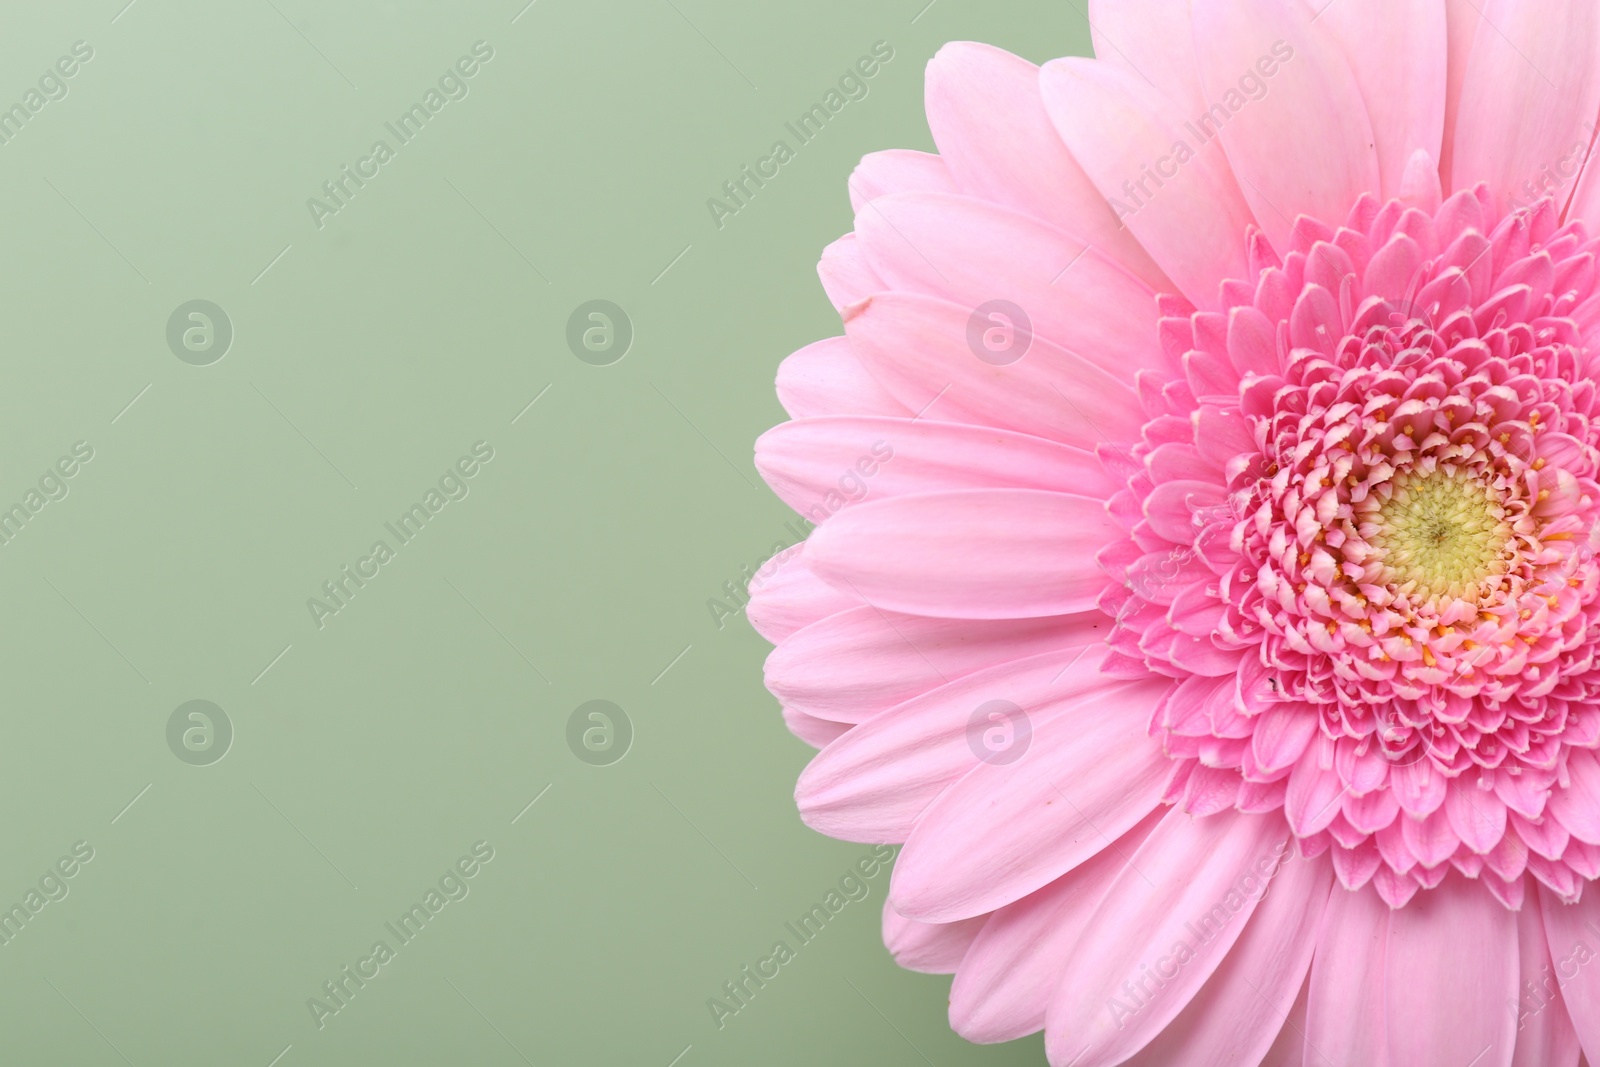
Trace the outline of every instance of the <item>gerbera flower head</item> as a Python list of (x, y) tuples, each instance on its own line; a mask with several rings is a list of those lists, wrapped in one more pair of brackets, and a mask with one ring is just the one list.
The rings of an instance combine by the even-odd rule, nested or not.
[(904, 842), (885, 915), (885, 941), (906, 966), (954, 972), (951, 1022), (973, 1040), (1004, 1040), (1043, 1028), (1053, 1064), (1569, 1064), (1600, 1056), (1600, 979), (1582, 972), (1600, 936), (1600, 561), (1600, 294), (1597, 290), (1600, 160), (1590, 165), (1600, 107), (1600, 7), (1444, 0), (1121, 0), (1089, 5), (1098, 58), (1032, 64), (981, 45), (948, 45), (928, 66), (928, 118), (940, 153), (876, 152), (851, 177), (856, 229), (825, 251), (820, 271), (845, 335), (801, 349), (779, 369), (779, 395), (793, 419), (761, 438), (756, 463), (775, 491), (818, 525), (752, 592), (751, 621), (775, 643), (766, 678), (794, 732), (821, 749), (796, 790), (807, 823), (844, 839)]

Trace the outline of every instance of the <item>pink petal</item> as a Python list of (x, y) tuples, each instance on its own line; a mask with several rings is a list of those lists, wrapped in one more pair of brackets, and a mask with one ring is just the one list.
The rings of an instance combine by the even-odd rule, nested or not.
[(1600, 893), (1586, 892), (1577, 903), (1566, 904), (1542, 886), (1538, 895), (1545, 929), (1549, 954), (1559, 971), (1561, 997), (1588, 1060), (1600, 1059), (1600, 967), (1595, 966), (1596, 945), (1600, 945)]
[(922, 815), (897, 861), (890, 894), (900, 912), (924, 921), (946, 922), (998, 909), (1038, 889), (1090, 859), (1158, 806), (1172, 763), (1145, 731), (1152, 711), (1171, 685), (1165, 678), (1086, 695), (1064, 705), (1060, 714), (1034, 728), (1030, 747), (1017, 762), (983, 763), (949, 788)]
[(765, 685), (784, 705), (824, 719), (854, 724), (929, 690), (974, 672), (1046, 652), (1102, 642), (1110, 625), (1099, 611), (1072, 616), (1039, 619), (953, 620), (887, 613), (873, 606), (862, 606), (823, 619), (790, 636), (769, 655), (765, 665)]
[[(938, 420), (1002, 428), (1089, 449), (1105, 441), (1134, 441), (1144, 420), (1135, 393), (1111, 373), (1012, 322), (1002, 311), (983, 316), (946, 300), (908, 293), (885, 293), (848, 310), (845, 326), (860, 361), (901, 406)], [(1016, 330), (1002, 343), (1007, 357), (1018, 352), (1020, 359), (998, 366), (978, 354), (988, 351), (984, 330), (1003, 327)]]
[(815, 574), (803, 557), (804, 544), (784, 550), (757, 569), (749, 585), (750, 597), (746, 613), (753, 627), (770, 642), (778, 644), (802, 628), (828, 616), (865, 603), (858, 596), (830, 585)]
[(1386, 1067), (1385, 989), (1386, 947), (1391, 911), (1370, 888), (1352, 892), (1336, 886), (1331, 892), (1320, 930), (1310, 976), (1305, 1034), (1306, 1064), (1359, 1065), (1363, 1067)]
[(1386, 199), (1401, 196), (1401, 179), (1414, 152), (1423, 150), (1435, 161), (1440, 159), (1446, 98), (1447, 32), (1444, 0), (1414, 0), (1400, 5), (1379, 0), (1315, 0), (1313, 6), (1318, 9), (1317, 25), (1334, 34), (1360, 88), (1375, 138), (1381, 183), (1381, 195)]
[(787, 504), (817, 524), (844, 506), (866, 499), (945, 489), (1008, 488), (1046, 489), (1105, 498), (1119, 488), (1091, 451), (1008, 431), (922, 419), (835, 417), (790, 421), (766, 432), (756, 443), (755, 464), (764, 479)]
[[(1216, 117), (1222, 119), (1221, 141), (1244, 196), (1258, 222), (1280, 255), (1289, 250), (1291, 228), (1301, 214), (1324, 220), (1342, 220), (1360, 195), (1379, 192), (1379, 170), (1372, 129), (1356, 80), (1329, 34), (1311, 23), (1311, 15), (1304, 3), (1273, 0), (1207, 0), (1194, 4), (1193, 19), (1202, 85)], [(1258, 100), (1240, 93), (1239, 79), (1265, 57), (1277, 63)]]
[(1453, 874), (1437, 889), (1422, 893), (1390, 917), (1384, 972), (1389, 1058), (1393, 1064), (1475, 1063), (1475, 1067), (1510, 1067), (1517, 1038), (1516, 1019), (1506, 1006), (1517, 998), (1518, 960), (1516, 916), (1477, 885)]
[(1003, 700), (1015, 705), (1034, 727), (1041, 726), (1073, 698), (1105, 690), (1108, 680), (1098, 672), (1100, 650), (1055, 652), (978, 672), (919, 696), (849, 731), (812, 760), (798, 780), (796, 798), (803, 820), (818, 831), (847, 840), (876, 843), (906, 840), (926, 806), (952, 783), (980, 764), (973, 737), (973, 713), (988, 702)]
[(1152, 288), (1087, 244), (1032, 217), (970, 197), (932, 194), (901, 194), (874, 201), (855, 221), (869, 263), (891, 288), (941, 297), (962, 307), (968, 315), (986, 303), (1002, 299), (1020, 306), (1031, 320), (1033, 333), (1129, 379), (1136, 369), (1164, 365), (1156, 337), (1157, 308)]
[(1326, 859), (1307, 860), (1292, 856), (1286, 859), (1235, 945), (1188, 1006), (1148, 1046), (1126, 1062), (1129, 1067), (1228, 1067), (1259, 1063), (1275, 1043), (1286, 1017), (1306, 981), (1332, 882), (1331, 867)]
[(1567, 785), (1557, 784), (1549, 796), (1548, 810), (1572, 836), (1590, 844), (1600, 844), (1600, 760), (1592, 750), (1574, 748), (1567, 751)]
[(778, 366), (776, 386), (778, 399), (792, 418), (834, 415), (861, 415), (906, 416), (913, 414), (873, 379), (856, 357), (847, 339), (838, 337), (812, 343), (790, 355)]
[(1513, 1067), (1573, 1067), (1579, 1059), (1581, 1049), (1559, 986), (1565, 975), (1556, 973), (1555, 967), (1562, 962), (1569, 973), (1575, 962), (1565, 955), (1559, 961), (1552, 958), (1544, 920), (1541, 894), (1532, 894), (1516, 914), (1519, 963), (1519, 980), (1515, 1007), (1518, 1017), (1518, 1035)]
[(954, 974), (972, 943), (980, 933), (989, 916), (982, 915), (948, 924), (930, 924), (910, 920), (896, 912), (886, 900), (882, 915), (883, 937), (885, 945), (898, 965), (912, 971), (934, 974)]
[(788, 707), (784, 707), (781, 712), (786, 725), (794, 735), (806, 743), (819, 750), (836, 740), (851, 728), (850, 724), (837, 722), (811, 716)]
[[(1185, 115), (1137, 74), (1105, 62), (1070, 57), (1052, 62), (1043, 69), (1039, 89), (1059, 132), (1122, 220), (1194, 305), (1202, 309), (1218, 309), (1221, 280), (1247, 275), (1246, 230), (1254, 220), (1220, 150), (1190, 144), (1197, 137), (1184, 128)], [(1189, 146), (1187, 152), (1176, 152), (1178, 144)]]
[(1122, 67), (1153, 86), (1184, 114), (1197, 114), (1205, 108), (1200, 88), (1187, 0), (1088, 0), (1088, 16), (1096, 59)]
[[(1061, 978), (1047, 1012), (1046, 1049), (1053, 1063), (1075, 1062), (1076, 1067), (1106, 1067), (1120, 1063), (1150, 1042), (1189, 1003), (1231, 950), (1259, 904), (1254, 890), (1282, 859), (1288, 842), (1280, 819), (1229, 812), (1197, 819), (1174, 809), (1155, 828), (1104, 897), (1072, 953), (1061, 961)], [(1147, 966), (1166, 980), (1149, 995), (1134, 996), (1132, 981), (1142, 977)], [(1169, 979), (1165, 973), (1179, 957), (1185, 961)]]
[(926, 113), (933, 138), (963, 192), (1031, 215), (1101, 250), (1157, 290), (1170, 290), (1171, 284), (1118, 219), (1055, 132), (1039, 99), (1038, 68), (1024, 59), (988, 45), (954, 41), (942, 47), (928, 64), (926, 78)]
[(970, 1041), (988, 1043), (1012, 1040), (1044, 1028), (1047, 1006), (1060, 978), (1061, 962), (1073, 948), (1100, 903), (1148, 834), (1167, 815), (1164, 809), (1153, 814), (1093, 858), (1045, 888), (994, 913), (962, 961), (950, 991), (950, 1026)]
[(859, 212), (866, 203), (883, 196), (903, 192), (932, 192), (953, 193), (957, 191), (944, 159), (935, 154), (903, 149), (890, 149), (869, 153), (864, 156), (849, 178), (847, 184), (853, 209)]
[(1115, 529), (1100, 500), (1034, 490), (980, 490), (930, 493), (868, 502), (845, 510), (811, 534), (806, 554), (815, 573), (884, 610), (953, 618), (994, 619), (1044, 617), (1093, 609), (1106, 581), (1093, 556), (1111, 538)]
[[(1539, 186), (1544, 168), (1570, 158), (1580, 158), (1591, 140), (1591, 128), (1600, 109), (1600, 9), (1589, 0), (1551, 0), (1536, 9), (1521, 0), (1474, 0), (1480, 12), (1456, 118), (1451, 183), (1458, 190), (1486, 181), (1497, 206), (1503, 211), (1513, 199), (1525, 204), (1545, 194)], [(1558, 206), (1563, 206), (1573, 187), (1569, 183), (1558, 192)]]
[(826, 294), (836, 310), (840, 311), (887, 287), (866, 261), (856, 236), (852, 231), (825, 247), (818, 264), (819, 278)]
[(1303, 983), (1294, 1004), (1285, 1017), (1277, 1038), (1258, 1067), (1304, 1067), (1305, 1034), (1310, 985), (1309, 979)]

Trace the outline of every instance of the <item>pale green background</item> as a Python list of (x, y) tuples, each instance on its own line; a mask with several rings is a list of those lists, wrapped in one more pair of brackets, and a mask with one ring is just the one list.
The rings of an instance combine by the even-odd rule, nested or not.
[[(947, 980), (900, 972), (879, 941), (884, 874), (721, 1032), (706, 1002), (867, 849), (817, 836), (796, 818), (791, 788), (811, 751), (787, 733), (760, 677), (767, 646), (739, 617), (719, 632), (705, 602), (781, 537), (788, 511), (759, 483), (749, 459), (753, 438), (783, 417), (771, 390), (776, 363), (797, 346), (839, 330), (814, 274), (818, 252), (851, 224), (844, 179), (864, 151), (931, 145), (921, 110), (923, 64), (947, 39), (984, 39), (1039, 61), (1089, 47), (1081, 5), (1052, 3), (670, 0), (418, 3), (205, 0), (103, 1), (4, 6), (0, 104), (10, 104), (80, 38), (96, 55), (0, 154), (4, 387), (0, 394), (0, 504), (9, 505), (80, 438), (97, 455), (0, 555), (6, 617), (0, 902), (14, 902), (78, 839), (97, 855), (0, 955), (0, 1059), (9, 1064), (144, 1065), (595, 1064), (1018, 1064), (1043, 1062), (1038, 1038), (995, 1049), (969, 1046), (947, 1030)], [(423, 934), (319, 1032), (304, 1002), (480, 838), (497, 856)], [(305, 601), (480, 438), (497, 458), (322, 631)], [(896, 51), (872, 85), (720, 232), (704, 203), (881, 38)], [(480, 38), (496, 57), (320, 232), (304, 203)], [(583, 765), (564, 742), (567, 715), (591, 697), (617, 701), (635, 723), (633, 750), (613, 767)], [(637, 330), (631, 353), (608, 368), (582, 364), (564, 344), (568, 313), (592, 297), (620, 303)], [(193, 697), (218, 702), (237, 730), (229, 755), (208, 767), (185, 766), (165, 745), (168, 714)], [(194, 297), (220, 304), (237, 334), (218, 364), (186, 366), (166, 349), (167, 316)]]

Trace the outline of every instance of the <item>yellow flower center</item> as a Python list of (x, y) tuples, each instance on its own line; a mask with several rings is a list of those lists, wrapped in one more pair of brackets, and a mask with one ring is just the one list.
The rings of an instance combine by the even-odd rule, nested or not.
[(1419, 476), (1403, 472), (1394, 477), (1389, 497), (1376, 509), (1377, 530), (1371, 540), (1387, 572), (1388, 583), (1403, 592), (1425, 598), (1441, 597), (1477, 600), (1507, 568), (1512, 533), (1504, 510), (1493, 492), (1475, 478), (1438, 470)]

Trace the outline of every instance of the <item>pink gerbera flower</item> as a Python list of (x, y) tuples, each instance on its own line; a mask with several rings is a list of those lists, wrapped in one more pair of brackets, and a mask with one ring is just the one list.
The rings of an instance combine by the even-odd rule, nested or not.
[(756, 462), (773, 489), (818, 527), (756, 582), (749, 617), (775, 643), (766, 678), (794, 732), (822, 750), (801, 777), (796, 798), (809, 825), (846, 840), (903, 842), (884, 919), (886, 943), (906, 967), (953, 974), (951, 1025), (973, 1041), (1002, 1041), (1043, 1029), (1052, 1064), (1567, 1067), (1600, 1049), (1600, 623), (1600, 569), (1591, 540), (1600, 506), (1600, 162), (1586, 167), (1600, 114), (1600, 6), (1589, 0), (1090, 0), (1098, 60), (1060, 59), (1042, 68), (982, 45), (949, 45), (928, 65), (927, 112), (939, 155), (897, 150), (867, 156), (849, 183), (857, 225), (824, 253), (819, 272), (846, 334), (797, 351), (779, 370), (778, 393), (793, 419), (760, 439)]

